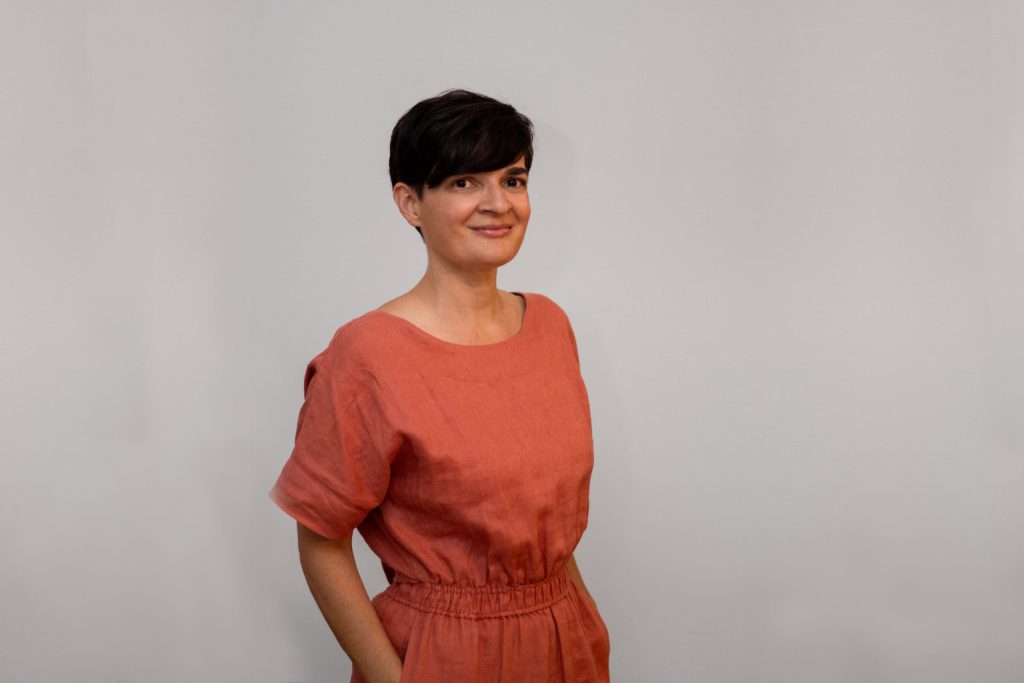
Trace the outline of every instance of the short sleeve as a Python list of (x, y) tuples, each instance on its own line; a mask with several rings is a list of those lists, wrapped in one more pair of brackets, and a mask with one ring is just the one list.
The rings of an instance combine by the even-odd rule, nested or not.
[(335, 540), (348, 536), (385, 497), (390, 480), (390, 467), (397, 447), (390, 435), (385, 417), (381, 411), (377, 384), (370, 372), (349, 357), (333, 344), (315, 357), (307, 366), (304, 384), (304, 401), (299, 412), (294, 447), (269, 495), (276, 504), (295, 519), (322, 536)]

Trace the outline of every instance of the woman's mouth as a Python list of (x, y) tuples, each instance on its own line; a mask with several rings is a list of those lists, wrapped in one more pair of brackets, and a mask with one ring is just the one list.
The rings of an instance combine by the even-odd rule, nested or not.
[(494, 225), (475, 227), (471, 227), (472, 230), (480, 234), (491, 237), (497, 237), (505, 235), (509, 233), (513, 226), (510, 224), (503, 224), (499, 225)]

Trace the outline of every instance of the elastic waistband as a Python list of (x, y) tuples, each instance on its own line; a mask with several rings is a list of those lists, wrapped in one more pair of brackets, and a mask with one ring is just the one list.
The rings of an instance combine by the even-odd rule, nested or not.
[(512, 585), (459, 586), (425, 582), (410, 582), (400, 581), (390, 584), (383, 592), (390, 598), (421, 611), (459, 617), (475, 618), (509, 616), (543, 609), (557, 602), (567, 594), (570, 588), (570, 580), (567, 568), (563, 566), (545, 579), (537, 583)]

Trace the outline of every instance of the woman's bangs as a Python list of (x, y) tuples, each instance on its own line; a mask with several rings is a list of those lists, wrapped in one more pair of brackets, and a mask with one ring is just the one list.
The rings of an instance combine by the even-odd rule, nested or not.
[(444, 152), (434, 165), (426, 180), (427, 186), (434, 187), (446, 178), (459, 173), (473, 173), (494, 171), (509, 165), (522, 156), (529, 156), (532, 141), (528, 133), (517, 120), (497, 123), (492, 120), (488, 126), (476, 126), (471, 129), (461, 131), (453, 136)]

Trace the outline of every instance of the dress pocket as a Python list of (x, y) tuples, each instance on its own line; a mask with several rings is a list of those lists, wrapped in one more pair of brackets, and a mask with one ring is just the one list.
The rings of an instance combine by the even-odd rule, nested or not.
[(414, 620), (412, 615), (408, 613), (409, 608), (391, 598), (385, 591), (375, 596), (371, 601), (384, 628), (392, 644), (400, 658), (404, 661)]
[(608, 629), (595, 604), (580, 587), (573, 583), (579, 607), (581, 621), (589, 639), (595, 659), (603, 669), (607, 671), (610, 653), (610, 638)]

